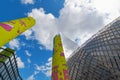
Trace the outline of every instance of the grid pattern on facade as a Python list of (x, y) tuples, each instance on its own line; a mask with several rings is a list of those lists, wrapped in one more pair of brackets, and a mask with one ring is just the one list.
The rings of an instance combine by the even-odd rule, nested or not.
[(14, 52), (15, 51), (9, 48), (5, 48), (7, 49), (0, 48), (3, 50), (0, 52), (0, 80), (22, 80), (19, 74), (17, 65), (16, 58)]
[(120, 17), (114, 21), (106, 26), (91, 38), (81, 47), (78, 48), (68, 60), (67, 63), (69, 69), (69, 73), (71, 78), (71, 80), (120, 80)]

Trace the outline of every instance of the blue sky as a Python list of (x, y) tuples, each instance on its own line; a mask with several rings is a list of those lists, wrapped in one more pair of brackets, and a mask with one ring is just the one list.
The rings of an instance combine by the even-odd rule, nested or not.
[[(24, 35), (20, 35), (22, 36), (17, 37), (15, 41), (13, 39), (13, 41), (17, 43), (18, 42), (18, 47), (14, 45), (13, 47), (8, 44), (6, 45), (9, 47), (11, 47), (15, 49), (16, 50), (16, 54), (18, 58), (19, 61), (23, 62), (23, 63), (19, 69), (20, 73), (21, 77), (22, 75), (23, 80), (29, 79), (30, 75), (32, 80), (32, 76), (34, 73), (35, 75), (33, 79), (38, 80), (51, 80), (50, 76), (47, 77), (42, 71), (38, 71), (40, 73), (38, 74), (37, 74), (37, 70), (34, 68), (36, 68), (36, 64), (40, 66), (45, 64), (48, 63), (48, 59), (52, 56), (52, 50), (46, 50), (44, 46), (40, 44), (39, 43), (37, 40), (26, 40), (25, 36)], [(40, 7), (44, 8), (46, 14), (47, 13), (51, 13), (56, 17), (60, 16), (59, 15), (59, 11), (63, 6), (63, 2), (65, 1), (61, 0), (57, 2), (54, 0), (50, 1), (52, 0), (36, 0), (34, 4), (28, 4), (30, 3), (26, 4), (22, 3), (22, 1), (20, 0), (2, 0), (0, 3), (0, 11), (1, 9), (0, 18), (0, 22), (8, 21), (14, 19), (25, 17), (26, 17), (28, 12), (32, 12), (30, 11), (34, 8), (40, 8)], [(20, 44), (19, 42), (17, 41), (20, 41)], [(15, 43), (10, 43), (13, 44)]]
[(68, 58), (76, 48), (82, 44), (100, 29), (105, 25), (110, 22), (116, 18), (120, 15), (120, 4), (119, 6), (120, 1), (118, 0), (4, 0), (0, 1), (0, 22), (8, 21), (14, 19), (30, 16), (31, 16), (36, 20), (36, 24), (30, 29), (18, 37), (14, 39), (4, 46), (9, 47), (15, 49), (16, 51), (17, 58), (20, 75), (22, 76), (23, 80), (51, 80), (51, 68), (53, 49), (53, 37), (60, 32), (61, 32), (63, 44), (64, 49), (66, 58)]

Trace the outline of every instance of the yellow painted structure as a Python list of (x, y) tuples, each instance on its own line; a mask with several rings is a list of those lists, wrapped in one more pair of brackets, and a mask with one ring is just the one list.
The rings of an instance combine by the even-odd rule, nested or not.
[(0, 47), (4, 45), (9, 42), (9, 41), (13, 39), (25, 31), (30, 28), (35, 24), (35, 20), (31, 17), (25, 17), (27, 18), (23, 18), (9, 21), (8, 22), (4, 22), (0, 23)]
[(66, 60), (64, 54), (62, 43), (60, 35), (56, 35), (54, 39), (54, 51), (52, 61), (52, 80), (69, 80), (68, 68), (67, 67)]

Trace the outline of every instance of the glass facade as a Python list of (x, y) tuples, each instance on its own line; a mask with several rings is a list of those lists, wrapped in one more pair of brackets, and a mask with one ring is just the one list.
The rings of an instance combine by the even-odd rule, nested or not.
[(104, 28), (94, 35), (80, 47), (76, 50), (73, 53), (69, 58), (67, 61), (68, 69), (69, 67), (69, 72), (71, 79), (72, 80), (120, 80), (120, 17), (118, 18), (106, 26)]
[(0, 80), (22, 80), (19, 74), (17, 65), (16, 58), (14, 52), (15, 51), (9, 48), (5, 48), (7, 49), (0, 48), (3, 50), (0, 52)]

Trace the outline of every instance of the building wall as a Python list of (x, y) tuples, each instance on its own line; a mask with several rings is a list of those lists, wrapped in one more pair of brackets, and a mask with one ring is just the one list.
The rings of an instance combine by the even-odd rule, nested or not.
[(75, 55), (70, 56), (70, 57), (67, 62), (68, 68), (69, 68), (69, 72), (71, 79), (72, 80), (120, 80), (120, 17), (118, 18), (106, 26), (104, 28), (94, 35), (86, 42), (73, 53)]
[(1, 52), (0, 53), (0, 80), (22, 80), (19, 74), (17, 65), (15, 56), (14, 51), (8, 48), (6, 49)]

